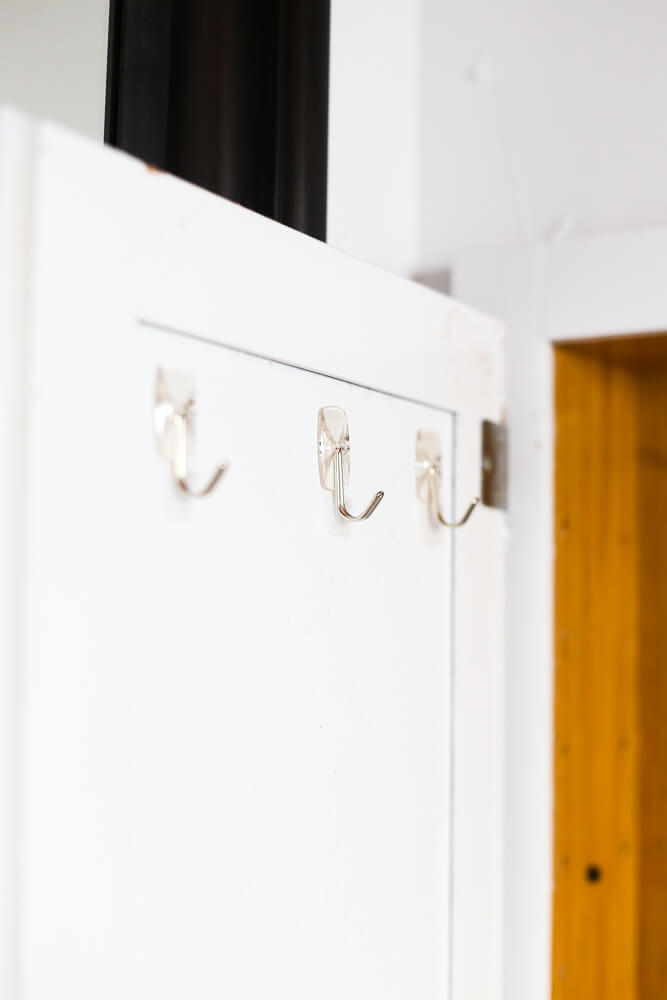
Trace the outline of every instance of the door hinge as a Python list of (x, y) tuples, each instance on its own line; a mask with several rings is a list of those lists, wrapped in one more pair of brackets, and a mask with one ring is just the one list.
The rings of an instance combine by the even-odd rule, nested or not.
[(508, 434), (506, 425), (484, 420), (482, 424), (481, 475), (481, 500), (484, 505), (505, 510), (507, 506), (507, 452)]

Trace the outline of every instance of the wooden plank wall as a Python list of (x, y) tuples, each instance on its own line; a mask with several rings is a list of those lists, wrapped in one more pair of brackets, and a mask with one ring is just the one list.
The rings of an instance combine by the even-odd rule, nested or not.
[(667, 337), (635, 338), (565, 346), (555, 349), (555, 618), (554, 867), (552, 992), (554, 1000), (651, 1000), (667, 996), (667, 531)]
[(667, 998), (667, 525), (667, 375), (663, 370), (642, 372), (638, 387), (639, 483), (639, 658), (640, 666), (639, 701), (641, 766), (639, 780), (639, 834), (640, 838), (639, 875), (639, 998)]

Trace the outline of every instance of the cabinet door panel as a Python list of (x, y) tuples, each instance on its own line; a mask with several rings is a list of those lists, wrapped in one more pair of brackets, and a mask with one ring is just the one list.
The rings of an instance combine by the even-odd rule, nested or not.
[[(15, 613), (0, 677), (0, 710), (8, 722), (0, 794), (6, 813), (0, 856), (0, 923), (18, 930), (0, 938), (0, 991), (17, 1000), (215, 997), (496, 997), (500, 995), (503, 784), (503, 514), (481, 506), (461, 532), (434, 526), (415, 492), (415, 440), (418, 429), (437, 430), (443, 447), (442, 503), (445, 513), (460, 513), (479, 483), (481, 420), (502, 418), (502, 353), (498, 324), (453, 301), (398, 280), (123, 157), (13, 115), (0, 115), (0, 202), (11, 207), (1, 239), (0, 298), (8, 302), (11, 393), (4, 398), (5, 426), (12, 429), (2, 504), (9, 512), (8, 588)], [(192, 372), (198, 408), (192, 478), (202, 484), (222, 459), (231, 464), (214, 492), (201, 500), (183, 497), (155, 443), (152, 416), (157, 366)], [(385, 499), (366, 523), (343, 523), (318, 479), (317, 410), (332, 403), (348, 411), (351, 439), (350, 509), (356, 513), (380, 489)]]
[[(135, 626), (130, 661), (121, 667), (115, 722), (120, 741), (116, 793), (92, 778), (104, 768), (108, 734), (94, 677), (82, 691), (79, 666), (54, 659), (52, 678), (76, 695), (76, 704), (50, 698), (35, 766), (37, 785), (63, 787), (72, 811), (77, 786), (89, 788), (79, 823), (69, 814), (71, 854), (91, 862), (62, 868), (51, 833), (60, 796), (41, 802), (42, 826), (32, 845), (32, 863), (52, 875), (35, 886), (32, 904), (48, 937), (56, 904), (66, 896), (102, 932), (111, 911), (125, 927), (127, 954), (133, 955), (132, 997), (291, 997), (443, 997), (447, 971), (449, 847), (450, 532), (433, 527), (415, 489), (415, 435), (421, 426), (439, 430), (450, 470), (452, 417), (442, 412), (330, 379), (143, 327), (134, 344), (134, 384), (123, 403), (134, 415), (133, 470), (134, 591), (127, 596)], [(149, 415), (157, 365), (192, 371), (198, 396), (196, 468), (203, 479), (223, 456), (231, 465), (210, 497), (189, 500), (174, 487), (169, 465), (157, 454)], [(332, 402), (348, 411), (351, 440), (350, 508), (360, 508), (379, 487), (385, 490), (384, 501), (367, 522), (347, 524), (334, 511), (332, 494), (321, 489), (317, 465), (317, 411)], [(86, 815), (97, 810), (125, 812), (125, 824), (109, 829), (98, 844), (125, 874), (117, 883), (100, 882)], [(93, 988), (95, 969), (69, 961), (43, 971), (68, 997), (82, 997)], [(90, 459), (91, 474), (102, 474), (105, 456)], [(86, 748), (72, 761), (71, 740)], [(63, 756), (61, 732), (70, 732)]]

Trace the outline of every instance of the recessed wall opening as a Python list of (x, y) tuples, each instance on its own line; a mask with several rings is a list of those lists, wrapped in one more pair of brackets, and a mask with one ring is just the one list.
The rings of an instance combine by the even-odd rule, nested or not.
[(635, 1000), (667, 996), (667, 334), (562, 344), (555, 348), (554, 369), (555, 444), (554, 771), (554, 872), (552, 978), (553, 1000)]

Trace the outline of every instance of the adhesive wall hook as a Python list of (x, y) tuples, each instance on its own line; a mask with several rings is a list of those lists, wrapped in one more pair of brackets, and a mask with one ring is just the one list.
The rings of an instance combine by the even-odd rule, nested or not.
[(166, 371), (159, 367), (157, 371), (154, 416), (156, 439), (159, 452), (171, 463), (174, 480), (178, 488), (189, 497), (196, 498), (206, 496), (214, 490), (228, 466), (226, 462), (218, 466), (206, 485), (200, 489), (193, 489), (189, 482), (189, 449), (193, 433), (194, 419), (194, 396), (191, 376), (187, 373), (174, 370)]
[(380, 490), (360, 514), (354, 515), (347, 510), (344, 492), (349, 480), (350, 460), (349, 425), (346, 412), (337, 406), (328, 406), (320, 409), (318, 416), (318, 459), (320, 482), (323, 489), (334, 492), (334, 508), (342, 518), (352, 521), (363, 521), (370, 517), (383, 499), (384, 493)]
[(441, 452), (438, 435), (432, 431), (418, 430), (416, 441), (416, 474), (417, 494), (420, 500), (428, 504), (433, 517), (442, 525), (449, 528), (457, 528), (463, 526), (468, 520), (479, 502), (479, 497), (474, 497), (461, 518), (456, 521), (447, 521), (442, 515), (440, 505)]

